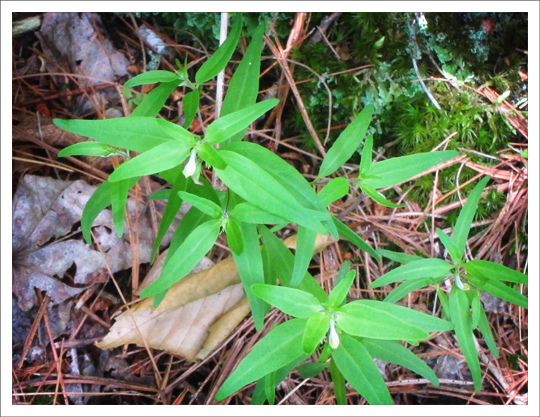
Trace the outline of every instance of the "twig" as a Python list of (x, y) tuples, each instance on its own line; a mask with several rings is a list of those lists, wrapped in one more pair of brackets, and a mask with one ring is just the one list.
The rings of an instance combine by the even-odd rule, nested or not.
[[(224, 80), (225, 70), (223, 69), (217, 76), (216, 92), (215, 113), (215, 119), (219, 118), (222, 105), (223, 101), (224, 91)], [(220, 35), (219, 44), (220, 46), (224, 43), (227, 38), (228, 18), (228, 13), (224, 12), (221, 14), (221, 18)]]
[(434, 106), (439, 110), (441, 110), (441, 107), (428, 89), (422, 80), (416, 63), (416, 61), (413, 57), (412, 61), (415, 72), (416, 73), (421, 84), (422, 88)]
[[(326, 152), (314, 128), (308, 115), (294, 80), (292, 76), (286, 59), (283, 54), (283, 49), (278, 45), (280, 44), (275, 45), (270, 38), (265, 35), (265, 39), (272, 52), (277, 58), (294, 95), (303, 118), (309, 131), (319, 150), (322, 155), (326, 157)], [(278, 41), (278, 37), (274, 30), (273, 31), (277, 43)]]
[(322, 37), (332, 22), (338, 18), (342, 13), (340, 12), (333, 12), (330, 16), (326, 16), (322, 19), (321, 24), (317, 27), (319, 31), (313, 34), (313, 36), (307, 41), (307, 45), (312, 45), (321, 41)]
[[(219, 118), (223, 102), (224, 90), (224, 84), (225, 68), (217, 75), (216, 91), (215, 110), (215, 114), (214, 119), (216, 120)], [(222, 11), (221, 16), (220, 35), (219, 44), (220, 46), (224, 43), (227, 38), (228, 18), (228, 13)], [(215, 170), (212, 170), (212, 184), (215, 189), (221, 188), (219, 184), (219, 179)], [(219, 148), (219, 143), (214, 147)]]

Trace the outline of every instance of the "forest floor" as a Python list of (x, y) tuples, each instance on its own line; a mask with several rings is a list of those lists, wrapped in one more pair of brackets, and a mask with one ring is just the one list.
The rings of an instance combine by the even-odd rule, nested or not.
[[(115, 163), (114, 158), (77, 157), (57, 158), (60, 149), (84, 139), (64, 132), (51, 123), (54, 118), (107, 118), (123, 116), (132, 104), (123, 94), (122, 83), (145, 69), (147, 48), (158, 52), (151, 38), (140, 35), (142, 24), (167, 45), (159, 69), (173, 70), (173, 57), (189, 55), (191, 60), (206, 58), (203, 50), (175, 43), (167, 35), (141, 19), (120, 18), (107, 33), (114, 32), (114, 43), (99, 28), (99, 15), (73, 16), (84, 21), (95, 34), (85, 45), (51, 45), (54, 37), (42, 27), (13, 37), (13, 195), (19, 204), (14, 206), (13, 230), (22, 234), (13, 238), (13, 363), (12, 404), (216, 404), (213, 399), (218, 388), (258, 340), (286, 317), (276, 309), (267, 314), (263, 333), (256, 332), (251, 316), (246, 317), (222, 344), (202, 360), (188, 360), (182, 354), (131, 344), (104, 350), (95, 345), (112, 329), (116, 316), (138, 300), (139, 288), (153, 268), (147, 256), (163, 207), (147, 195), (164, 187), (157, 178), (142, 179), (130, 194), (129, 234), (110, 242), (107, 250), (83, 242), (79, 214), (93, 190), (107, 178)], [(441, 256), (434, 229), (436, 222), (425, 223), (427, 218), (444, 220), (447, 213), (462, 204), (448, 199), (464, 186), (487, 174), (495, 181), (493, 188), (506, 196), (497, 214), (475, 223), (468, 243), (478, 259), (494, 259), (494, 254), (504, 254), (505, 265), (522, 271), (528, 260), (528, 253), (520, 253), (519, 231), (524, 227), (528, 201), (527, 169), (518, 155), (501, 151), (494, 166), (486, 167), (463, 157), (450, 162), (476, 171), (476, 176), (445, 195), (440, 192), (435, 174), (428, 205), (422, 206), (408, 199), (405, 190), (397, 186), (392, 190), (405, 208), (389, 209), (372, 202), (356, 190), (332, 205), (330, 210), (375, 248), (398, 247), (406, 253)], [(478, 347), (484, 380), (482, 392), (475, 393), (463, 355), (451, 333), (438, 333), (412, 350), (435, 370), (442, 383), (437, 387), (400, 366), (378, 363), (395, 404), (526, 404), (528, 393), (528, 311), (486, 295), (484, 304), (501, 357), (494, 359), (480, 337)], [(314, 166), (321, 158), (317, 150), (306, 150), (298, 137), (282, 138), (284, 106), (299, 105), (303, 97), (295, 95), (294, 63), (286, 69), (290, 76), (283, 76), (277, 63), (266, 68), (278, 80), (259, 94), (279, 96), (281, 103), (266, 119), (256, 122), (248, 134), (250, 139), (272, 150), (309, 177), (315, 174)], [(353, 298), (382, 299), (392, 288), (370, 289), (368, 284), (391, 269), (393, 262), (377, 261), (345, 241), (332, 243), (315, 256), (309, 270), (325, 289), (330, 288), (340, 266), (347, 259), (360, 274), (349, 295)], [(328, 370), (305, 380), (294, 370), (277, 389), (276, 404), (324, 405), (336, 403)], [(433, 315), (441, 308), (433, 302), (435, 286), (411, 293), (401, 304)], [(207, 257), (207, 267), (231, 257), (226, 241), (221, 238)], [(184, 91), (175, 91), (161, 115), (175, 121), (183, 115), (178, 103)], [(215, 103), (212, 83), (204, 89), (203, 125), (212, 120)], [(109, 53), (106, 66), (90, 70), (80, 63), (82, 53), (98, 61), (100, 49)], [(253, 389), (252, 383), (220, 404), (249, 404)], [(299, 40), (306, 31), (306, 21), (299, 20), (290, 28), (289, 43), (302, 48)], [(70, 200), (63, 217), (51, 217), (60, 197)], [(351, 389), (347, 394), (348, 404), (365, 404), (364, 399)], [(38, 214), (29, 209), (38, 201), (48, 201), (47, 211)], [(95, 233), (111, 233), (106, 219)], [(280, 233), (283, 239), (295, 233), (291, 226)], [(202, 127), (196, 122), (191, 129), (196, 134)], [(526, 129), (526, 118), (519, 121), (521, 129)], [(302, 115), (306, 121), (311, 117), (304, 108)], [(509, 256), (510, 246), (518, 250)]]

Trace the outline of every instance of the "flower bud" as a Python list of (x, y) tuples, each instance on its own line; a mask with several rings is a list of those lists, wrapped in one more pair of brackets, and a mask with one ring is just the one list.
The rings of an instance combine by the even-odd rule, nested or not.
[(330, 322), (330, 328), (328, 338), (330, 347), (333, 349), (337, 349), (340, 343), (339, 336), (337, 332), (335, 327), (335, 323), (333, 319), (331, 319)]
[(187, 178), (191, 176), (196, 172), (197, 164), (196, 158), (197, 154), (195, 149), (194, 148), (191, 152), (189, 159), (185, 166), (183, 170), (183, 175)]

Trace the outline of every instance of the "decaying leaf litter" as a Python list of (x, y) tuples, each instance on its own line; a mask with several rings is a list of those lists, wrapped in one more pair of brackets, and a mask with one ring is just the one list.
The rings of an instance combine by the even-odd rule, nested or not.
[[(96, 245), (88, 245), (81, 239), (78, 223), (84, 204), (109, 167), (105, 162), (96, 166), (92, 160), (78, 161), (72, 158), (68, 166), (54, 154), (69, 143), (57, 142), (61, 132), (43, 133), (40, 116), (30, 119), (29, 128), (14, 127), (15, 172), (19, 175), (13, 206), (14, 292), (18, 306), (16, 311), (43, 308), (36, 330), (28, 329), (29, 317), (21, 327), (28, 338), (17, 346), (42, 345), (42, 352), (54, 346), (58, 354), (38, 353), (15, 364), (19, 381), (13, 385), (14, 402), (33, 402), (36, 397), (24, 396), (28, 386), (43, 390), (55, 385), (62, 374), (66, 383), (58, 389), (59, 401), (88, 402), (98, 386), (120, 399), (127, 388), (148, 396), (138, 384), (145, 378), (153, 379), (156, 391), (150, 391), (155, 401), (180, 404), (189, 402), (212, 403), (213, 393), (257, 339), (250, 318), (241, 324), (242, 333), (233, 329), (249, 314), (224, 242), (219, 242), (206, 266), (215, 265), (180, 282), (187, 287), (191, 281), (214, 275), (221, 280), (228, 276), (229, 281), (203, 294), (198, 294), (166, 311), (153, 312), (143, 303), (129, 304), (137, 298), (131, 291), (129, 268), (143, 280), (156, 272), (147, 266), (155, 229), (154, 221), (163, 207), (158, 201), (149, 202), (145, 197), (160, 185), (141, 182), (130, 200), (128, 230), (122, 239), (116, 238), (110, 212), (106, 210), (97, 219), (93, 229)], [(49, 26), (42, 25), (42, 33), (56, 21), (66, 25), (77, 23), (99, 43), (70, 50), (56, 47), (62, 53), (54, 56), (50, 44), (59, 40), (40, 34), (47, 72), (67, 74), (50, 76), (58, 89), (69, 78), (82, 93), (74, 104), (61, 95), (59, 100), (70, 110), (59, 110), (56, 103), (46, 100), (19, 108), (17, 102), (29, 102), (36, 94), (36, 88), (13, 77), (18, 87), (13, 108), (26, 117), (38, 112), (46, 122), (47, 113), (61, 111), (81, 115), (93, 109), (98, 114), (122, 113), (126, 107), (108, 108), (107, 102), (116, 103), (119, 96), (116, 82), (129, 77), (125, 57), (98, 73), (89, 74), (80, 61), (82, 48), (101, 49), (110, 58), (124, 54), (115, 51), (99, 29), (99, 16), (92, 14), (73, 16), (66, 22), (67, 13), (45, 14)], [(408, 202), (405, 211), (392, 212), (374, 204), (367, 204), (352, 191), (343, 203), (332, 207), (358, 232), (382, 247), (388, 240), (407, 250), (414, 248), (427, 255), (433, 251), (433, 238), (418, 229), (425, 215), (443, 216), (452, 207), (440, 197), (432, 207), (424, 208)], [(454, 380), (454, 384), (425, 389), (425, 383), (389, 365), (382, 372), (395, 393), (412, 393), (420, 398), (432, 395), (460, 398), (470, 402), (483, 403), (486, 399), (471, 394), (467, 376), (459, 370), (460, 354), (454, 351), (455, 342), (442, 334), (428, 342), (423, 356), (437, 367), (440, 379)], [(476, 165), (478, 172), (500, 179), (499, 190), (508, 190), (509, 197), (498, 219), (485, 221), (489, 231), (472, 239), (472, 246), (488, 242), (499, 249), (508, 244), (500, 230), (509, 230), (509, 223), (519, 223), (526, 210), (526, 172), (518, 172), (509, 160), (492, 170)], [(365, 272), (368, 283), (385, 272), (388, 267), (343, 244), (332, 243), (316, 257), (318, 276), (324, 287), (332, 288), (336, 272), (344, 258), (351, 258)], [(512, 371), (504, 361), (488, 364), (490, 372), (485, 375), (501, 402), (527, 400), (519, 392), (526, 380), (526, 362), (517, 357), (519, 371)], [(505, 318), (496, 321), (499, 342), (520, 352), (527, 351), (520, 338), (527, 322), (526, 310), (514, 311), (503, 305), (498, 311)], [(285, 403), (332, 403), (321, 379), (317, 377), (305, 384), (306, 389), (288, 397)], [(124, 325), (133, 334), (127, 339), (118, 339), (115, 343), (133, 342), (142, 347), (108, 351), (107, 358), (95, 358), (97, 350), (90, 345), (111, 330), (101, 343), (103, 348)], [(215, 345), (200, 352), (209, 328), (227, 310), (236, 315)], [(167, 338), (152, 330), (164, 328), (175, 320), (187, 325), (172, 330), (190, 335), (185, 339), (195, 346), (164, 344)], [(66, 384), (74, 375), (82, 375), (94, 384), (89, 392), (84, 382), (77, 382), (90, 395), (82, 397), (69, 396), (78, 384)], [(404, 302), (419, 310), (426, 310), (424, 293), (414, 293)], [(359, 285), (349, 294), (356, 298), (373, 298), (379, 292)], [(126, 36), (129, 52), (140, 48), (137, 36), (132, 32)], [(94, 78), (113, 85), (103, 94), (96, 94)], [(48, 330), (53, 328), (53, 317), (59, 324), (52, 333), (53, 340), (47, 341)], [(283, 317), (272, 313), (270, 322), (278, 323)], [(244, 403), (245, 399), (239, 393), (231, 402)], [(291, 378), (286, 384), (291, 391), (297, 383)], [(98, 379), (113, 368), (112, 378)], [(93, 166), (90, 177), (84, 173), (89, 163)], [(121, 280), (116, 288), (109, 283), (116, 277)], [(191, 326), (195, 327), (202, 337), (195, 339)], [(198, 354), (203, 363), (189, 363)], [(286, 76), (280, 84), (290, 87)], [(220, 367), (223, 376), (211, 370)], [(291, 43), (298, 33), (290, 32)], [(133, 330), (133, 320), (141, 324)], [(197, 390), (194, 381), (203, 382)], [(154, 324), (161, 318), (165, 325)], [(170, 65), (162, 57), (162, 66)], [(162, 389), (164, 394), (156, 395), (157, 389)], [(32, 374), (41, 380), (33, 382)], [(361, 209), (353, 209), (359, 201)]]

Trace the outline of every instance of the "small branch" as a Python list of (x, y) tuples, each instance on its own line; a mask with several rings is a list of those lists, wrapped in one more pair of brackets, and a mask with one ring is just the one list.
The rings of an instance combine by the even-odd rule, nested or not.
[[(217, 78), (216, 93), (215, 116), (216, 121), (219, 117), (223, 101), (224, 91), (224, 81), (225, 69), (218, 74)], [(228, 13), (221, 13), (221, 17), (220, 36), (219, 45), (221, 46), (227, 38), (228, 18)]]

